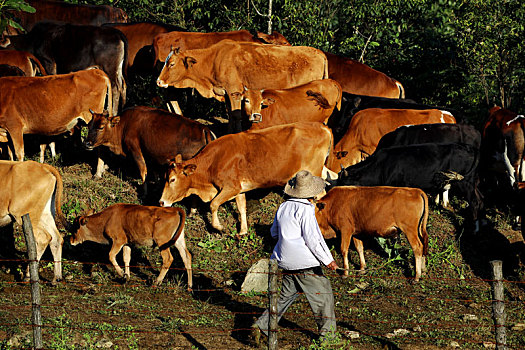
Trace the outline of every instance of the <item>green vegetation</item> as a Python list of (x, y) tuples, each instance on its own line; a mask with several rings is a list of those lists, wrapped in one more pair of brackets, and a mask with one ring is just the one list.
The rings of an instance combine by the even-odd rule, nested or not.
[[(240, 287), (247, 269), (259, 259), (269, 257), (274, 243), (268, 233), (275, 211), (282, 201), (279, 189), (263, 195), (247, 194), (249, 233), (240, 239), (235, 238), (239, 224), (235, 204), (224, 204), (218, 213), (226, 231), (220, 233), (210, 229), (209, 205), (201, 205), (197, 214), (187, 219), (185, 230), (189, 249), (193, 256), (194, 292), (186, 292), (186, 274), (177, 249), (172, 249), (174, 263), (162, 285), (154, 290), (150, 282), (157, 276), (162, 259), (157, 248), (132, 248), (131, 280), (126, 283), (117, 278), (108, 260), (109, 246), (90, 244), (70, 247), (65, 229), (64, 264), (65, 282), (56, 287), (48, 284), (54, 270), (47, 252), (41, 264), (45, 348), (60, 349), (96, 349), (111, 341), (113, 349), (179, 348), (212, 349), (223, 343), (225, 348), (249, 348), (246, 330), (267, 305), (266, 293), (240, 293)], [(503, 104), (517, 111), (522, 110), (525, 103), (523, 46), (525, 10), (519, 1), (471, 0), (347, 1), (282, 0), (273, 2), (272, 26), (296, 45), (308, 45), (357, 59), (401, 81), (406, 88), (406, 96), (422, 102), (450, 106), (463, 111), (470, 122), (477, 126), (482, 124), (492, 103)], [(365, 275), (357, 274), (358, 258), (354, 249), (350, 251), (350, 276), (345, 278), (329, 273), (335, 295), (339, 337), (343, 349), (453, 347), (477, 350), (494, 341), (488, 260), (504, 259), (509, 348), (525, 348), (524, 331), (509, 329), (525, 321), (523, 281), (525, 277), (520, 233), (511, 229), (511, 216), (508, 209), (488, 209), (488, 219), (492, 223), (476, 236), (463, 230), (461, 210), (466, 204), (452, 199), (452, 210), (431, 205), (428, 227), (429, 241), (428, 272), (418, 284), (410, 283), (414, 270), (413, 254), (404, 235), (395, 241), (378, 242), (371, 240), (364, 243), (368, 268)], [(89, 1), (89, 3), (112, 4), (125, 9), (133, 21), (167, 22), (197, 31), (215, 31), (243, 29), (267, 31), (267, 18), (259, 15), (268, 11), (267, 0), (111, 1)], [(99, 211), (117, 202), (144, 203), (134, 167), (119, 159), (100, 180), (92, 177), (93, 154), (77, 150), (74, 156), (62, 154), (59, 143), (60, 158), (46, 161), (59, 168), (64, 180), (63, 212), (69, 222), (90, 208)], [(0, 349), (31, 347), (29, 286), (17, 282), (24, 265), (16, 261), (13, 266), (4, 265), (0, 271)], [(289, 310), (280, 326), (279, 343), (283, 348), (321, 349), (325, 346), (314, 340), (315, 326), (307, 301), (301, 297)], [(129, 86), (129, 104), (147, 104), (158, 91), (152, 82), (155, 77), (140, 78)], [(200, 99), (194, 108), (204, 116), (225, 116), (224, 103)], [(25, 241), (18, 226), (14, 241), (18, 258), (24, 259)], [(339, 240), (335, 239), (328, 242), (337, 262), (342, 265)], [(25, 334), (17, 346), (8, 344), (18, 334)], [(9, 2), (0, 0), (0, 15), (7, 14), (1, 5)], [(178, 203), (189, 213), (187, 202)], [(410, 334), (394, 333), (399, 329), (407, 330)]]

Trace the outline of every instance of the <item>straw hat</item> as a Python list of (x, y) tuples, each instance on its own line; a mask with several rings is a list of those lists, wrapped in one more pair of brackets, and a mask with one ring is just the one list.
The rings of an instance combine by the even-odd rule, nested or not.
[(284, 189), (284, 193), (292, 197), (297, 198), (311, 198), (323, 192), (325, 188), (325, 184), (324, 180), (320, 177), (312, 175), (309, 171), (305, 170), (300, 170), (294, 177), (289, 180)]

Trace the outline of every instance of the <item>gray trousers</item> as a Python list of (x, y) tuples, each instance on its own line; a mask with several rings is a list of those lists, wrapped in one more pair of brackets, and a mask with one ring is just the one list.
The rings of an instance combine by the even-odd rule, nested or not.
[[(298, 297), (300, 292), (304, 292), (313, 312), (319, 331), (321, 335), (336, 331), (336, 320), (334, 308), (334, 298), (330, 282), (323, 274), (321, 267), (319, 267), (295, 271), (283, 271), (282, 287), (277, 306), (278, 320), (280, 320), (282, 316), (293, 302)], [(262, 315), (255, 323), (261, 330), (264, 334), (268, 335), (269, 315), (269, 311), (267, 308)]]

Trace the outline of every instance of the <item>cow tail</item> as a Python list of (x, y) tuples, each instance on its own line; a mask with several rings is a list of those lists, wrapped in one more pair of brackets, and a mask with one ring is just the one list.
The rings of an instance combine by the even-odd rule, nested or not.
[(396, 80), (395, 83), (397, 86), (399, 90), (399, 98), (404, 99), (405, 97), (405, 92), (404, 88), (402, 84)]
[(428, 197), (423, 193), (422, 192), (421, 197), (423, 201), (423, 209), (422, 214), (420, 218), (418, 228), (418, 232), (419, 238), (423, 245), (423, 256), (427, 256), (428, 254), (428, 235), (426, 227), (427, 226), (428, 216), (429, 215), (428, 208)]
[(33, 70), (35, 67), (35, 66), (40, 70), (40, 74), (44, 76), (48, 74), (40, 62), (34, 55), (30, 54), (29, 53), (29, 58), (33, 66)]
[(325, 54), (323, 52), (324, 62), (324, 68), (323, 79), (328, 79), (329, 77), (328, 64), (328, 60)]
[(175, 232), (170, 240), (159, 247), (161, 251), (166, 249), (172, 246), (176, 242), (180, 235), (183, 229), (185, 224), (186, 214), (184, 210), (184, 209), (178, 207), (174, 207), (178, 212), (180, 216), (179, 224), (176, 231)]
[(112, 89), (111, 82), (109, 78), (105, 73), (104, 75), (104, 79), (106, 83), (106, 89), (107, 87), (106, 94), (107, 102), (107, 106), (106, 110), (108, 111), (109, 116), (113, 116), (113, 102)]
[(54, 176), (56, 180), (55, 189), (53, 193), (54, 203), (54, 207), (52, 207), (52, 211), (55, 222), (59, 223), (60, 226), (67, 229), (67, 223), (63, 214), (61, 207), (62, 203), (63, 187), (63, 182), (62, 177), (56, 168), (48, 164), (42, 163), (50, 173)]
[(209, 129), (208, 130), (207, 128), (203, 130), (203, 133), (205, 144), (209, 144), (212, 141), (217, 139), (216, 135)]
[(341, 111), (342, 99), (342, 88), (340, 84), (336, 81), (334, 81), (336, 86), (338, 90), (338, 94), (336, 107), (338, 111)]

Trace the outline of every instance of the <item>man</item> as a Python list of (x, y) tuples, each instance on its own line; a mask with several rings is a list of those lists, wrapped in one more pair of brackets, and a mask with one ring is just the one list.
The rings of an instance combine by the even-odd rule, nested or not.
[[(305, 294), (311, 307), (322, 338), (332, 338), (336, 329), (336, 321), (334, 307), (334, 298), (330, 282), (323, 274), (321, 263), (332, 270), (336, 270), (338, 267), (331, 254), (322, 235), (315, 217), (315, 198), (324, 193), (325, 183), (323, 179), (313, 175), (308, 171), (302, 170), (286, 184), (284, 192), (287, 196), (286, 201), (278, 208), (271, 230), (272, 237), (278, 240), (270, 259), (276, 259), (279, 267), (283, 270), (283, 279), (281, 292), (278, 302), (277, 308), (279, 320), (301, 291)], [(268, 336), (269, 309), (252, 325), (255, 342), (259, 344), (261, 332)]]

